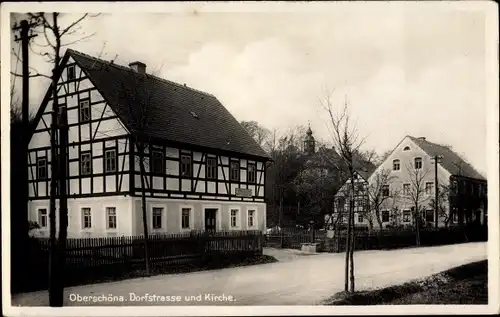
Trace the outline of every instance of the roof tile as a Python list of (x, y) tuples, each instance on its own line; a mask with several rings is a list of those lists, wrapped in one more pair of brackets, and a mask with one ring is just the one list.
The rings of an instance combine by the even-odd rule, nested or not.
[(150, 137), (220, 150), (234, 152), (269, 159), (268, 155), (219, 101), (215, 96), (148, 74), (140, 74), (129, 68), (109, 62), (72, 50), (68, 50), (69, 54), (83, 70), (130, 131), (135, 131), (144, 127), (143, 133)]

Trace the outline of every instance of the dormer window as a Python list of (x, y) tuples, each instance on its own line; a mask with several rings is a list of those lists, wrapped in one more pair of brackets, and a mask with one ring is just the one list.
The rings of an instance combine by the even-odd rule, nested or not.
[(190, 113), (194, 118), (199, 119), (199, 117), (194, 111), (190, 111)]
[(411, 149), (409, 148), (411, 147), (407, 146), (405, 147), (404, 147), (403, 151), (408, 151)]

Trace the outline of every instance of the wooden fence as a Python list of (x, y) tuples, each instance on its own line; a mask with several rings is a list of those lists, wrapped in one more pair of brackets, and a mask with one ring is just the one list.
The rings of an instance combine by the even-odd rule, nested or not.
[[(369, 232), (356, 232), (355, 237), (355, 250), (386, 250), (413, 247), (417, 247), (416, 231), (409, 229), (391, 229)], [(468, 228), (453, 227), (449, 228), (442, 228), (438, 229), (432, 228), (427, 228), (419, 230), (420, 246), (436, 246), (453, 244), (470, 242), (487, 241), (487, 229), (483, 227), (475, 228)], [(325, 239), (321, 241), (321, 249), (328, 252), (345, 252), (347, 235), (345, 231), (337, 232), (332, 238)]]
[(279, 232), (272, 233), (266, 235), (266, 247), (271, 247), (278, 248), (282, 247), (285, 248), (300, 249), (303, 243), (311, 243), (320, 241), (325, 239), (326, 235), (326, 231), (320, 230), (311, 230), (296, 228), (284, 228)]
[[(197, 233), (151, 235), (148, 246), (150, 262), (153, 270), (170, 271), (174, 272), (189, 267), (193, 268), (218, 267), (250, 257), (262, 255), (264, 241), (264, 237), (260, 231), (231, 231), (233, 232)], [(104, 279), (116, 279), (145, 269), (145, 243), (144, 236), (129, 236), (121, 237), (68, 239), (66, 245), (64, 275), (67, 286), (93, 282)], [(50, 242), (48, 238), (39, 239), (31, 238), (30, 243), (30, 261), (26, 264), (29, 284), (36, 289), (42, 289), (48, 287), (48, 277)]]
[[(346, 240), (347, 235), (345, 230), (337, 231), (333, 232), (333, 237), (329, 237), (326, 231), (317, 230), (313, 232), (308, 230), (300, 229), (287, 229), (285, 228), (278, 232), (266, 235), (265, 243), (267, 247), (300, 249), (302, 243), (319, 243), (319, 250), (329, 252), (345, 252)], [(355, 230), (355, 250), (370, 250), (393, 249), (412, 247), (416, 247), (416, 231), (411, 228), (396, 228), (392, 229), (373, 231)], [(473, 227), (467, 228), (452, 227), (439, 229), (431, 228), (420, 228), (420, 246), (433, 246), (480, 241), (487, 241), (487, 229), (483, 227)]]

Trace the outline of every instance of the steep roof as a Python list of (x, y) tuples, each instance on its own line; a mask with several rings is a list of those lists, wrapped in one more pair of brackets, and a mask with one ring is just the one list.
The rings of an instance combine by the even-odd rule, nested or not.
[(147, 105), (147, 115), (143, 133), (148, 137), (169, 141), (193, 145), (213, 149), (243, 154), (259, 158), (269, 159), (269, 156), (220, 102), (215, 96), (148, 74), (141, 74), (129, 68), (96, 58), (83, 53), (68, 49), (66, 54), (72, 57), (107, 101), (112, 109), (119, 117), (129, 131), (133, 132), (141, 117), (141, 105)]
[(447, 170), (451, 174), (455, 176), (459, 176), (471, 178), (481, 180), (486, 180), (480, 173), (475, 170), (473, 166), (472, 166), (457, 154), (448, 147), (438, 144), (430, 142), (424, 139), (416, 138), (412, 136), (407, 136), (415, 143), (425, 152), (430, 156), (442, 156), (440, 165)]

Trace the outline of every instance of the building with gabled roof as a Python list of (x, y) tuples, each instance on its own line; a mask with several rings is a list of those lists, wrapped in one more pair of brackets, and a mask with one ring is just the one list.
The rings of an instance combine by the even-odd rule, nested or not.
[[(264, 194), (266, 163), (271, 159), (216, 97), (207, 93), (148, 74), (144, 62), (135, 62), (126, 67), (68, 49), (56, 74), (58, 79), (58, 105), (67, 109), (69, 129), (68, 162), (68, 181), (69, 237), (94, 236), (139, 235), (143, 233), (141, 206), (141, 175), (138, 160), (138, 141), (145, 143), (145, 184), (147, 195), (148, 224), (152, 233), (173, 233), (194, 230), (259, 230), (265, 229), (266, 209)], [(48, 90), (35, 117), (29, 148), (29, 218), (40, 223), (42, 233), (47, 233), (50, 183), (50, 128), (52, 105), (51, 89)]]
[[(377, 166), (357, 173), (355, 188), (355, 213), (354, 222), (356, 226), (371, 226), (377, 230), (378, 222), (385, 228), (391, 226), (414, 226), (417, 216), (421, 219), (422, 225), (435, 226), (437, 217), (437, 223), (439, 227), (456, 224), (476, 222), (482, 224), (487, 224), (487, 180), (467, 162), (449, 147), (427, 141), (424, 137), (405, 136), (384, 161)], [(350, 187), (351, 180), (348, 180), (337, 193), (334, 213), (327, 216), (327, 223), (346, 224), (349, 205)], [(374, 206), (370, 206), (375, 200), (374, 195), (381, 195), (378, 199), (380, 223), (375, 215)], [(438, 213), (435, 212), (435, 195), (436, 181), (441, 194), (438, 199)], [(418, 204), (420, 210), (417, 214), (414, 207)], [(438, 165), (436, 170), (434, 163), (436, 157), (438, 161)], [(377, 184), (382, 181), (386, 183)]]
[[(389, 180), (382, 192), (390, 197), (383, 206), (381, 218), (384, 227), (388, 225), (404, 226), (413, 225), (417, 215), (424, 225), (433, 226), (437, 223), (439, 227), (463, 223), (487, 223), (487, 180), (469, 163), (449, 147), (428, 141), (425, 137), (405, 136), (389, 155), (377, 168), (367, 181), (373, 183), (377, 173), (384, 171), (390, 172)], [(435, 204), (436, 186), (438, 190), (438, 211), (436, 212)], [(416, 203), (418, 204), (418, 212), (414, 211)], [(436, 169), (435, 163), (436, 159), (438, 164)]]

